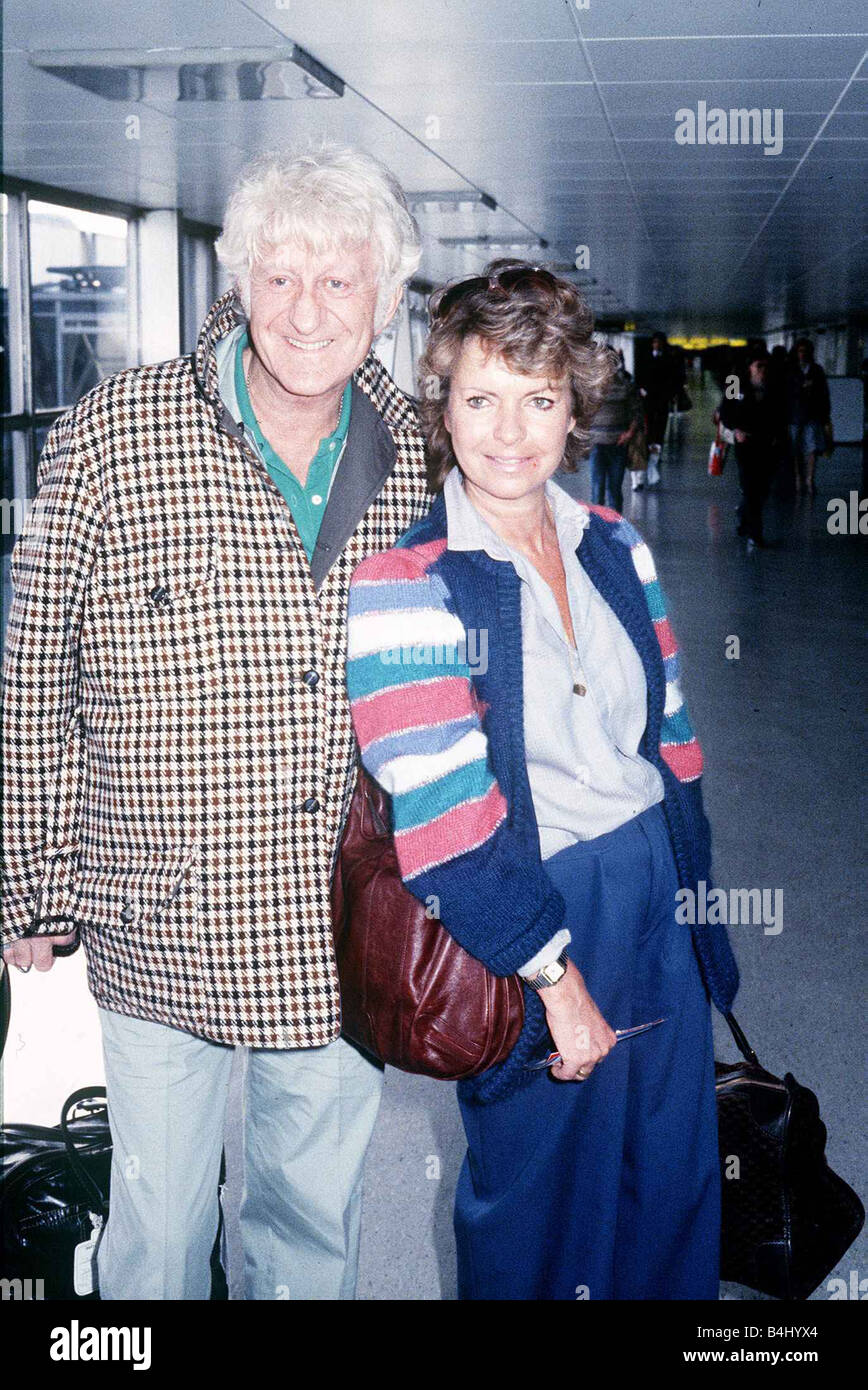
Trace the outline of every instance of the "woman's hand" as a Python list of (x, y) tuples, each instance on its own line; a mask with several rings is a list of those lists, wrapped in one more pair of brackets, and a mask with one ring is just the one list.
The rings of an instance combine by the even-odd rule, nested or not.
[(581, 974), (570, 960), (565, 975), (558, 983), (540, 991), (540, 996), (545, 1006), (549, 1030), (562, 1060), (551, 1067), (551, 1074), (557, 1079), (566, 1081), (587, 1079), (596, 1064), (608, 1054), (617, 1042), (616, 1034), (603, 1017), (590, 995)]

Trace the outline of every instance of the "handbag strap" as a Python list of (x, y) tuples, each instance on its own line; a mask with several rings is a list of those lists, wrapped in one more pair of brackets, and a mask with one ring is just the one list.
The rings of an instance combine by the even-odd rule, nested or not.
[(727, 1011), (723, 1016), (729, 1027), (738, 1048), (745, 1060), (755, 1066), (761, 1066), (756, 1053), (751, 1047), (743, 1031), (732, 1013)]
[(70, 1129), (70, 1118), (76, 1107), (83, 1101), (106, 1097), (106, 1088), (101, 1086), (87, 1086), (76, 1091), (69, 1096), (63, 1107), (60, 1122), (60, 1127), (71, 1168), (84, 1189), (94, 1198), (94, 1212), (106, 1217), (108, 1213), (108, 1201), (95, 1181), (82, 1162), (75, 1143), (75, 1138)]

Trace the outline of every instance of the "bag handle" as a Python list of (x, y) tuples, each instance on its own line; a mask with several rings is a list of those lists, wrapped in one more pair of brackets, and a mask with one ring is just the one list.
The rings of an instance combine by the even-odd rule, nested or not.
[(727, 1011), (723, 1016), (729, 1027), (738, 1048), (745, 1060), (756, 1067), (761, 1065), (757, 1055), (751, 1047), (743, 1031), (732, 1013)]
[(60, 1129), (72, 1170), (82, 1186), (95, 1200), (93, 1211), (105, 1218), (108, 1213), (108, 1200), (103, 1195), (98, 1185), (88, 1172), (81, 1160), (73, 1135), (70, 1130), (70, 1118), (76, 1107), (86, 1099), (106, 1098), (106, 1088), (102, 1086), (86, 1086), (72, 1093), (67, 1099), (62, 1110), (60, 1122)]

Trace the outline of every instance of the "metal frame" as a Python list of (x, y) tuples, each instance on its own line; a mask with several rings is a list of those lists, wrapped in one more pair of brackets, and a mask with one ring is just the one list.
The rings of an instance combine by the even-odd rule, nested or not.
[(7, 197), (8, 333), (10, 396), (10, 411), (0, 416), (3, 432), (11, 434), (13, 465), (11, 483), (14, 496), (32, 498), (36, 490), (37, 455), (36, 432), (50, 426), (71, 407), (67, 406), (34, 410), (32, 374), (32, 304), (30, 266), (29, 205), (31, 201), (51, 203), (60, 207), (121, 217), (127, 222), (127, 317), (126, 350), (127, 365), (136, 365), (140, 361), (139, 306), (139, 254), (138, 221), (144, 210), (135, 206), (12, 177), (3, 177), (0, 186)]

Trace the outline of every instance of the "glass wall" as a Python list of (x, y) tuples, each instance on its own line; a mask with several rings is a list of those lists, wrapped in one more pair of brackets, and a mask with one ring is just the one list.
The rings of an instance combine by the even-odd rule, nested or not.
[(127, 366), (127, 257), (128, 225), (126, 219), (28, 199), (33, 401), (34, 410), (52, 410), (71, 406), (104, 377)]
[(2, 218), (2, 361), (0, 407), (2, 418), (2, 495), (0, 499), (0, 557), (2, 561), (2, 629), (10, 602), (9, 558), (36, 489), (38, 456), (52, 423), (104, 377), (136, 361), (135, 334), (131, 329), (128, 301), (130, 218), (94, 208), (71, 207), (61, 196), (55, 201), (30, 195), (28, 188), (11, 183), (0, 199)]

